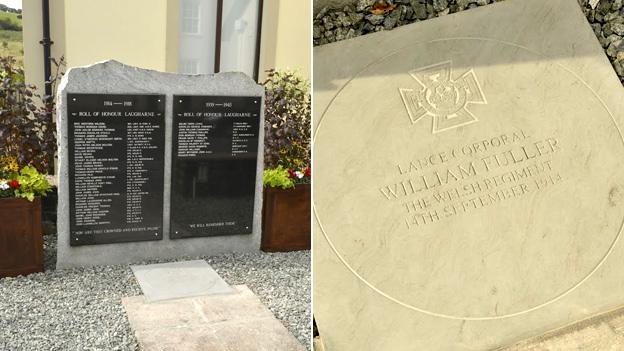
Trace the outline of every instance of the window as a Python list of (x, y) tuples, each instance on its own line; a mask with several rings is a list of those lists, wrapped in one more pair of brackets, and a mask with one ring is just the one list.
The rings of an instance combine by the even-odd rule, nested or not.
[(259, 9), (260, 4), (259, 0), (243, 0), (229, 1), (225, 0), (223, 4), (223, 13), (220, 58), (220, 71), (238, 71), (243, 72), (253, 78), (255, 74), (256, 48), (258, 31)]
[(186, 34), (200, 34), (200, 4), (198, 0), (183, 0), (182, 5), (181, 14), (182, 32)]
[(257, 80), (259, 65), (259, 49), (260, 31), (262, 16), (263, 0), (180, 0), (180, 11), (179, 72), (189, 74), (200, 74), (237, 71), (245, 73)]
[[(215, 47), (216, 36), (215, 32), (217, 20), (218, 0), (180, 0), (180, 21), (179, 44), (178, 57), (179, 61), (178, 72), (189, 74), (199, 74), (214, 73)], [(201, 24), (198, 22), (201, 18)], [(188, 32), (192, 30), (196, 30), (193, 32)]]
[(180, 62), (180, 70), (179, 68), (180, 73), (189, 74), (198, 74), (199, 72), (199, 63), (197, 59), (182, 59)]

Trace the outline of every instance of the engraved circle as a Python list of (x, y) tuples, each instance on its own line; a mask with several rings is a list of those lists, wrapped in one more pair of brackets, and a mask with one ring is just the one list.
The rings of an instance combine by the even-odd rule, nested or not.
[[(457, 315), (437, 312), (408, 303), (387, 293), (382, 289), (371, 283), (356, 269), (351, 265), (337, 248), (322, 221), (315, 198), (313, 205), (313, 211), (315, 219), (321, 230), (323, 236), (334, 253), (346, 268), (360, 280), (377, 293), (402, 306), (419, 312), (438, 317), (461, 320), (491, 320), (507, 318), (531, 312), (557, 301), (576, 289), (591, 277), (602, 265), (607, 259), (620, 238), (624, 221), (620, 221), (616, 229), (616, 234), (604, 254), (587, 274), (563, 292), (544, 302), (523, 310), (510, 313), (492, 316), (479, 316)], [(469, 38), (449, 38), (434, 40), (429, 42), (412, 44), (389, 54), (369, 64), (345, 82), (332, 98), (322, 113), (315, 130), (313, 142), (316, 148), (319, 132), (324, 124), (325, 118), (332, 105), (345, 89), (357, 78), (373, 66), (383, 62), (401, 53), (412, 46), (449, 41), (480, 41), (508, 46), (526, 51), (539, 57), (543, 60), (549, 60), (544, 55), (522, 46), (512, 43), (486, 38)], [(571, 75), (583, 88), (588, 90), (608, 115), (612, 126), (616, 128), (620, 143), (624, 147), (624, 137), (611, 112), (597, 93), (577, 74), (559, 62), (553, 62), (553, 64)]]

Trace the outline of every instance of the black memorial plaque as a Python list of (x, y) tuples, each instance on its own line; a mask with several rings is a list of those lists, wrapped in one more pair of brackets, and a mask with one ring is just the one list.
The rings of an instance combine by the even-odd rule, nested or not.
[(174, 96), (173, 121), (172, 181), (171, 190), (171, 238), (179, 238), (252, 233), (261, 99), (260, 97), (220, 96)]
[(165, 120), (165, 95), (85, 94), (67, 94), (68, 104), (69, 183), (70, 191), (70, 238), (72, 246), (141, 241), (163, 239), (163, 203)]

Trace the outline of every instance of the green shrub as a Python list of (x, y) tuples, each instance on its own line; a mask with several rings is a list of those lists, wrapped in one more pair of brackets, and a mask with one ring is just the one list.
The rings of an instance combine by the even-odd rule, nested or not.
[(264, 171), (263, 182), (264, 186), (285, 189), (294, 188), (294, 181), (290, 176), (288, 170), (284, 168), (281, 165), (274, 168), (265, 169)]
[(268, 70), (268, 79), (264, 82), (266, 99), (265, 104), (265, 168), (273, 168), (279, 165), (292, 169), (304, 169), (310, 165), (311, 105), (309, 82), (301, 77), (296, 72), (286, 71)]
[(12, 57), (0, 57), (0, 155), (14, 157), (20, 168), (31, 164), (41, 172), (51, 169), (51, 167), (56, 150), (55, 124), (53, 122), (54, 96), (40, 96), (35, 92), (35, 86), (24, 83), (24, 70), (16, 64), (16, 60)]
[(0, 18), (0, 29), (3, 30), (18, 31), (22, 31), (22, 27), (20, 24), (13, 21), (8, 17), (2, 17), (4, 18)]

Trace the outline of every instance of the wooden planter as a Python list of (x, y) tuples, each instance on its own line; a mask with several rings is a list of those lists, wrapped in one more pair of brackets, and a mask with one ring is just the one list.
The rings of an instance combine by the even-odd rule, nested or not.
[(43, 272), (43, 250), (41, 200), (38, 196), (32, 203), (24, 199), (8, 198), (0, 199), (0, 277), (26, 275), (35, 272)]
[(261, 250), (270, 252), (283, 251), (309, 250), (311, 245), (311, 188), (309, 184), (298, 185), (293, 189), (284, 190), (277, 188), (264, 188), (263, 214), (263, 226)]

